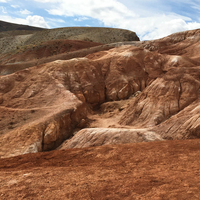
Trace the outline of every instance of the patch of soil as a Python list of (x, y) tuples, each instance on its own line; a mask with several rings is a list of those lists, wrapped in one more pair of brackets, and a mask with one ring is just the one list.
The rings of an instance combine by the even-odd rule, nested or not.
[(91, 148), (75, 149), (32, 154), (5, 159), (0, 159), (0, 197), (2, 200), (23, 199), (101, 199), (117, 200), (115, 199), (150, 199), (154, 200), (175, 199), (191, 199), (195, 200), (200, 198), (200, 194), (199, 190), (200, 184), (200, 171), (199, 169), (200, 161), (199, 157), (200, 153), (200, 140), (154, 142), (133, 144), (96, 147)]

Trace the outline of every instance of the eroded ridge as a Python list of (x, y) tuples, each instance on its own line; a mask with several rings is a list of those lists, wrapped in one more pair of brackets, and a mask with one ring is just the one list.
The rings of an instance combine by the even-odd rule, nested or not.
[[(102, 132), (107, 132), (107, 128), (117, 128), (111, 131), (110, 136), (114, 135), (119, 133), (121, 129), (131, 129), (134, 134), (130, 138), (138, 137), (145, 141), (151, 141), (151, 135), (154, 134), (155, 140), (172, 139), (198, 138), (199, 120), (198, 104), (199, 100), (200, 72), (200, 66), (197, 61), (198, 53), (194, 57), (194, 51), (191, 51), (190, 41), (193, 47), (199, 43), (199, 35), (197, 30), (191, 39), (190, 34), (183, 33), (184, 37), (179, 40), (173, 39), (181, 36), (176, 34), (160, 40), (150, 42), (149, 45), (153, 44), (160, 48), (150, 49), (143, 46), (146, 42), (140, 42), (127, 45), (121, 45), (111, 49), (90, 54), (83, 58), (75, 58), (68, 60), (57, 60), (19, 71), (9, 75), (0, 76), (0, 105), (1, 115), (0, 126), (1, 156), (6, 157), (31, 152), (50, 150), (56, 148), (66, 139), (71, 138), (68, 143), (73, 143), (79, 137), (84, 139), (83, 143), (87, 143), (85, 137), (92, 141), (91, 136), (95, 138), (108, 137)], [(172, 55), (164, 53), (160, 50), (164, 42), (174, 47), (175, 42), (179, 48), (181, 44), (185, 45), (184, 53), (177, 55)], [(116, 102), (116, 108), (112, 111), (105, 111), (98, 113), (92, 110), (100, 105), (104, 106), (106, 102)], [(120, 134), (118, 143), (125, 141), (129, 131), (125, 134), (122, 130), (123, 134)], [(109, 142), (99, 142), (99, 145), (111, 143), (114, 144), (115, 139), (110, 139)], [(83, 130), (77, 134), (74, 133), (85, 127), (89, 129)], [(95, 132), (90, 128), (101, 128)], [(135, 142), (142, 141), (138, 138)], [(90, 145), (98, 145), (95, 142)], [(124, 105), (119, 106), (120, 102)]]

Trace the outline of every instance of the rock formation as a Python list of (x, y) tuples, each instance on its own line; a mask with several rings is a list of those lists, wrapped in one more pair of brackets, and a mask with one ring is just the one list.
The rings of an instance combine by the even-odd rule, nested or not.
[[(4, 47), (7, 40), (12, 38), (13, 45), (6, 47), (0, 54), (0, 179), (0, 199), (97, 199), (161, 199), (199, 199), (200, 176), (199, 171), (199, 160), (200, 102), (199, 94), (200, 88), (200, 30), (194, 30), (177, 33), (161, 39), (152, 41), (124, 41), (133, 39), (134, 33), (118, 30), (104, 29), (93, 38), (90, 34), (95, 33), (101, 29), (87, 29), (89, 38), (84, 34), (79, 34), (81, 29), (75, 28), (74, 32), (70, 29), (48, 30), (28, 35), (12, 35), (10, 31), (6, 40), (0, 32), (0, 47)], [(21, 51), (26, 42), (30, 44), (44, 39), (43, 33), (47, 34), (47, 41), (42, 44), (29, 47)], [(113, 41), (113, 36), (122, 31), (123, 42), (116, 42), (104, 45), (100, 43)], [(81, 39), (86, 41), (65, 40), (67, 32), (76, 33), (75, 39)], [(95, 43), (87, 40), (98, 39), (109, 30), (111, 36)], [(22, 44), (17, 51), (9, 51), (20, 42)], [(59, 40), (51, 40), (57, 33)]]
[(61, 148), (58, 149), (82, 148), (85, 147), (90, 147), (106, 145), (111, 144), (135, 143), (143, 142), (156, 141), (163, 141), (162, 137), (158, 135), (153, 132), (148, 131), (144, 129), (145, 130), (139, 129), (130, 129), (110, 128), (90, 128), (86, 129), (83, 129), (77, 133), (76, 134), (72, 139), (66, 141), (66, 145), (65, 143), (63, 143)]
[(1, 112), (0, 119), (0, 127), (1, 149), (0, 154), (2, 157), (34, 152), (52, 149), (52, 148), (57, 146), (65, 139), (71, 136), (73, 129), (81, 120), (81, 119), (86, 117), (86, 109), (84, 104), (73, 94), (60, 83), (43, 67), (37, 68), (37, 67), (30, 70), (26, 70), (10, 75), (0, 77), (0, 83), (1, 101), (0, 108)]
[[(71, 136), (74, 125), (79, 123), (81, 119), (85, 118), (87, 113), (86, 108), (86, 104), (90, 104), (94, 106), (102, 103), (108, 100), (118, 100), (127, 98), (136, 91), (145, 87), (143, 83), (146, 77), (144, 72), (139, 68), (127, 69), (131, 62), (135, 62), (130, 55), (132, 55), (131, 51), (138, 51), (137, 47), (127, 46), (105, 52), (102, 52), (92, 55), (87, 58), (73, 59), (65, 61), (56, 61), (20, 71), (10, 75), (0, 77), (1, 89), (0, 87), (1, 97), (1, 102), (0, 109), (2, 110), (1, 115), (1, 157), (15, 155), (27, 152), (33, 152), (51, 149), (56, 147), (61, 141)], [(121, 65), (116, 66), (116, 61), (121, 62), (124, 58), (128, 61), (125, 67), (124, 75), (123, 79), (119, 80), (121, 71), (124, 70)], [(136, 77), (131, 77), (130, 74), (139, 73), (144, 74), (144, 80), (136, 79)], [(21, 147), (16, 146), (22, 138), (23, 141)], [(129, 86), (129, 81), (137, 85), (135, 89), (131, 83)], [(112, 78), (113, 73), (116, 78)], [(116, 86), (115, 91), (112, 86)], [(12, 142), (13, 150), (10, 143)], [(6, 149), (10, 146), (9, 151)], [(138, 84), (134, 83), (138, 80)], [(70, 118), (74, 115), (74, 119)], [(5, 143), (5, 140), (10, 141)], [(32, 143), (27, 143), (28, 140)]]
[[(57, 148), (64, 140), (69, 139), (59, 148), (76, 148), (109, 144), (158, 140), (176, 139), (199, 138), (199, 112), (200, 66), (198, 49), (200, 37), (199, 30), (195, 30), (175, 34), (159, 40), (141, 42), (137, 41), (100, 46), (94, 46), (100, 44), (77, 42), (76, 45), (91, 45), (91, 48), (68, 52), (72, 54), (60, 54), (39, 59), (34, 67), (34, 58), (30, 66), (26, 67), (27, 61), (18, 63), (24, 70), (11, 70), (9, 75), (0, 76), (0, 146), (0, 157), (8, 157), (26, 153), (51, 150)], [(75, 57), (80, 53), (80, 58), (75, 58), (69, 57), (75, 52)], [(13, 69), (17, 66), (17, 57), (15, 57)], [(6, 61), (3, 70), (8, 70)], [(62, 59), (58, 61), (59, 55)]]
[(174, 34), (160, 40), (144, 42), (138, 46), (144, 46), (144, 48), (151, 50), (152, 55), (145, 58), (145, 67), (150, 66), (155, 72), (161, 74), (149, 85), (145, 89), (139, 97), (133, 101), (130, 107), (121, 119), (119, 123), (139, 127), (147, 127), (159, 134), (164, 138), (169, 139), (198, 138), (198, 120), (199, 116), (198, 112), (199, 92), (200, 83), (199, 76), (200, 71), (199, 54), (199, 49), (198, 49), (200, 37), (199, 30), (193, 30)]

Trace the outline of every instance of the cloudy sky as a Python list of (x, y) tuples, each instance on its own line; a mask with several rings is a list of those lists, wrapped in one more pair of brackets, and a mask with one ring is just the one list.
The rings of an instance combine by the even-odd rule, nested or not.
[(16, 23), (48, 28), (82, 26), (101, 27), (107, 27), (122, 28), (135, 31), (140, 38), (140, 40), (147, 40), (160, 38), (175, 32), (200, 28), (200, 5), (199, 0), (0, 0), (0, 20)]

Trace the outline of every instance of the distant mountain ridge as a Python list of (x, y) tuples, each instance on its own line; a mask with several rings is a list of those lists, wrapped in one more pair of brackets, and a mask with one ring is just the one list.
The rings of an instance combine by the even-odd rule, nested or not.
[(9, 23), (0, 21), (0, 54), (3, 54), (11, 52), (12, 54), (21, 49), (27, 49), (27, 47), (33, 46), (35, 47), (40, 46), (43, 42), (47, 42), (57, 40), (75, 40), (105, 44), (120, 42), (131, 41), (139, 41), (139, 38), (135, 32), (129, 30), (113, 28), (91, 27), (67, 27), (52, 29), (45, 29), (34, 27)]
[(19, 30), (31, 30), (33, 31), (44, 30), (44, 28), (35, 27), (26, 25), (16, 24), (3, 21), (0, 20), (0, 32), (8, 31)]

